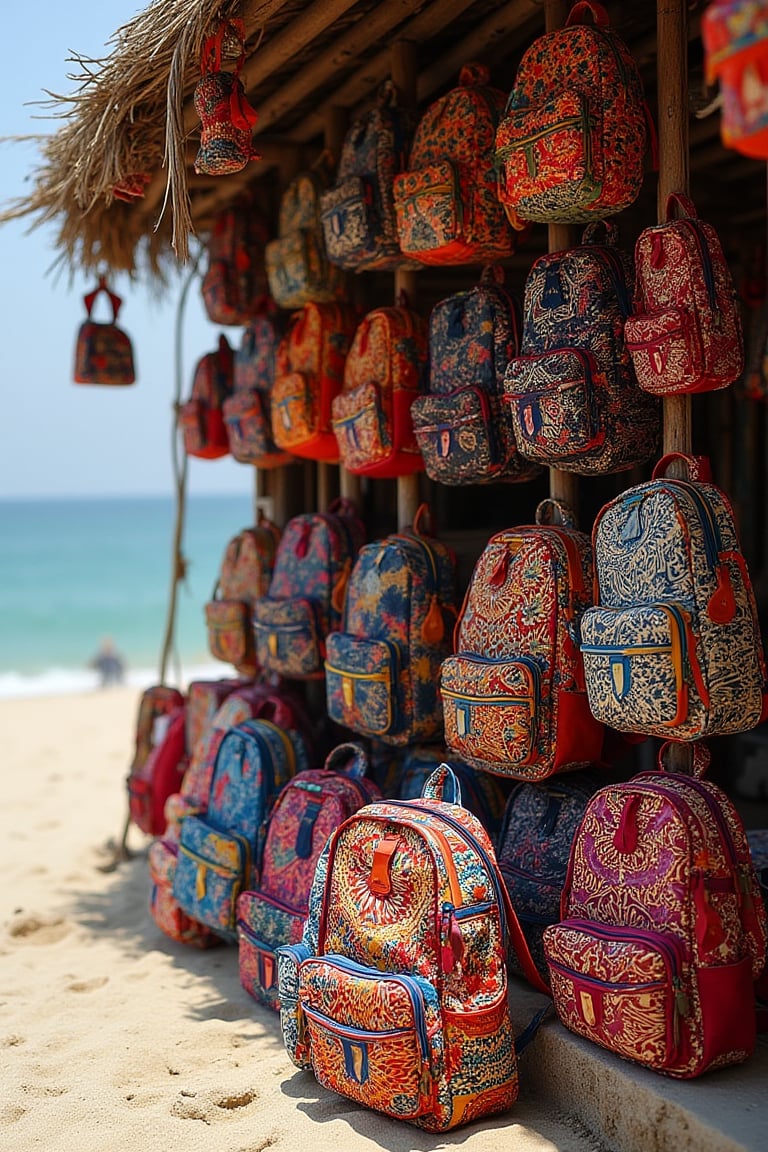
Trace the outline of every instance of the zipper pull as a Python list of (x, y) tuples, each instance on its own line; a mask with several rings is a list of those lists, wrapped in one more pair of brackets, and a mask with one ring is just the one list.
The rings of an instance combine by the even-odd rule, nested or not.
[(460, 929), (455, 917), (453, 906), (447, 903), (443, 905), (441, 920), (441, 935), (442, 939), (441, 952), (442, 968), (445, 973), (452, 972), (461, 962), (464, 952), (464, 944)]
[(421, 633), (421, 637), (425, 644), (438, 644), (443, 640), (445, 630), (443, 618), (438, 599), (437, 594), (432, 594), (430, 601), (430, 606), (422, 625)]
[(201, 901), (205, 898), (206, 892), (206, 883), (207, 869), (200, 864), (197, 869), (195, 885), (195, 893), (197, 901)]
[(489, 584), (493, 587), (500, 587), (506, 581), (510, 560), (509, 553), (505, 550), (500, 555), (488, 579)]
[(714, 624), (727, 625), (733, 620), (736, 612), (736, 604), (730, 578), (730, 573), (726, 563), (721, 563), (717, 571), (717, 587), (707, 603), (707, 614)]
[(419, 1092), (420, 1096), (428, 1098), (432, 1097), (433, 1083), (431, 1072), (428, 1064), (425, 1060), (421, 1066), (419, 1081)]
[(300, 536), (296, 543), (295, 552), (296, 556), (301, 559), (306, 557), (309, 547), (309, 537), (313, 528), (309, 522), (305, 522), (302, 526)]
[(719, 917), (711, 902), (704, 874), (698, 871), (694, 883), (694, 899), (696, 910), (696, 936), (700, 949), (705, 952), (711, 951), (717, 947), (723, 938), (722, 924)]

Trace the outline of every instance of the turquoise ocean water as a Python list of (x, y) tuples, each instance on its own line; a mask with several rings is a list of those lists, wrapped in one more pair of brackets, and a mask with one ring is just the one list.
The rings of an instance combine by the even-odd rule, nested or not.
[[(141, 686), (156, 681), (168, 606), (175, 507), (172, 497), (130, 497), (122, 498), (0, 501), (0, 697), (72, 692), (95, 686), (98, 680), (88, 665), (104, 637), (109, 636), (126, 662), (127, 682)], [(182, 684), (198, 675), (229, 675), (230, 667), (213, 661), (207, 651), (203, 606), (211, 598), (225, 544), (237, 531), (253, 523), (252, 503), (247, 496), (192, 496), (187, 499), (183, 551), (188, 563), (188, 576), (179, 593), (176, 633)]]

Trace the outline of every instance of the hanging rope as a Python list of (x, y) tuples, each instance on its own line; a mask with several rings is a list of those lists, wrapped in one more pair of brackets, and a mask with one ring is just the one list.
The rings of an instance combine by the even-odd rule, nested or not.
[(187, 563), (182, 551), (184, 531), (186, 504), (187, 456), (182, 447), (179, 426), (179, 411), (181, 406), (183, 382), (182, 357), (183, 318), (190, 287), (197, 273), (204, 250), (202, 247), (196, 257), (183, 285), (178, 302), (175, 319), (174, 382), (173, 418), (171, 453), (174, 483), (176, 515), (172, 547), (171, 582), (167, 616), (159, 670), (159, 683), (165, 684), (169, 661), (173, 656), (177, 684), (181, 684), (181, 665), (175, 636), (178, 589), (186, 577)]

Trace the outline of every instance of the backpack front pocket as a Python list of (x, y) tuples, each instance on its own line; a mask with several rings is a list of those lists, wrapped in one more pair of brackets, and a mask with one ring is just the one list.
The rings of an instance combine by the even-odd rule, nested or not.
[(244, 601), (225, 599), (209, 601), (205, 606), (205, 612), (209, 649), (215, 658), (247, 670), (253, 675), (256, 669), (255, 647), (249, 607)]
[(652, 604), (624, 609), (593, 607), (585, 612), (581, 622), (581, 645), (590, 710), (598, 720), (621, 731), (635, 731), (652, 735), (686, 738), (702, 734), (706, 723), (709, 695), (697, 660), (689, 613), (677, 604)]
[(313, 388), (311, 379), (303, 373), (293, 372), (276, 378), (271, 398), (272, 430), (276, 444), (286, 449), (301, 445), (313, 437), (318, 429), (318, 416), (317, 391)]
[(235, 930), (235, 914), (237, 897), (245, 884), (250, 880), (250, 847), (244, 838), (215, 829), (201, 817), (189, 817), (182, 824), (178, 858), (173, 884), (173, 896), (187, 913), (221, 934), (231, 938)]
[(534, 751), (539, 719), (540, 679), (539, 669), (533, 660), (522, 658), (509, 661), (489, 659), (471, 654), (460, 653), (445, 660), (441, 672), (441, 684), (446, 742), (451, 750), (470, 762), (477, 761), (501, 768), (525, 763)]
[(304, 918), (299, 910), (293, 909), (257, 891), (243, 891), (237, 901), (238, 960), (240, 981), (245, 991), (259, 1001), (274, 1009), (279, 1010), (277, 957), (276, 950), (279, 946), (300, 943)]
[(599, 369), (591, 353), (575, 348), (567, 348), (547, 353), (515, 358), (508, 365), (504, 383), (505, 397), (510, 406), (512, 421), (519, 450), (526, 457), (544, 462), (567, 462), (600, 446), (605, 438), (605, 429), (600, 427), (597, 400)]
[(638, 383), (645, 391), (658, 395), (669, 395), (694, 390), (701, 379), (703, 368), (700, 336), (693, 318), (680, 309), (673, 308), (662, 312), (629, 316), (625, 324), (625, 340), (633, 362)]
[(374, 736), (397, 734), (402, 728), (400, 700), (400, 654), (396, 645), (388, 641), (364, 638), (336, 632), (327, 637), (327, 656), (325, 664), (328, 714), (330, 718), (360, 734)]
[(391, 438), (381, 401), (380, 389), (374, 382), (367, 382), (347, 392), (343, 392), (334, 398), (332, 406), (333, 416), (333, 427), (343, 464), (350, 472), (359, 473), (388, 459), (393, 449)]
[(400, 174), (395, 178), (394, 195), (398, 235), (402, 252), (417, 254), (442, 249), (464, 238), (462, 185), (458, 169), (449, 160)]
[(543, 936), (554, 1002), (561, 1021), (571, 1030), (629, 1059), (660, 1070), (679, 1063), (683, 1022), (690, 1012), (690, 1004), (682, 986), (683, 966), (682, 944), (673, 935), (625, 927), (605, 926), (573, 918), (547, 927)]
[(257, 658), (260, 666), (285, 676), (304, 677), (322, 675), (322, 643), (315, 604), (309, 599), (294, 598), (281, 600), (265, 597), (256, 602), (253, 621)]
[(412, 402), (411, 411), (415, 436), (425, 462), (427, 474), (435, 481), (448, 484), (469, 484), (491, 479), (501, 465), (497, 451), (494, 421), (498, 423), (499, 415), (486, 392), (478, 387), (467, 387), (443, 396), (419, 396)]
[(351, 176), (324, 194), (321, 203), (321, 217), (328, 256), (333, 263), (343, 268), (352, 269), (359, 267), (365, 260), (373, 258), (376, 254), (375, 240), (379, 230), (371, 185), (360, 176)]
[(254, 389), (237, 393), (223, 401), (223, 412), (232, 455), (238, 462), (257, 465), (262, 468), (279, 466), (290, 461), (290, 453), (278, 451), (272, 437), (271, 422), (267, 399), (264, 393)]
[(580, 219), (582, 212), (598, 198), (603, 186), (602, 119), (578, 91), (562, 91), (541, 104), (509, 109), (500, 122), (496, 138), (496, 160), (500, 175), (500, 200), (511, 205), (524, 220), (548, 222), (556, 212), (558, 219)]
[(333, 954), (304, 960), (299, 971), (299, 1004), (306, 1023), (313, 1072), (321, 1084), (367, 1107), (399, 1119), (413, 1119), (431, 1110), (435, 1081), (432, 1048), (440, 1022), (436, 990), (425, 980), (411, 976), (382, 973)]

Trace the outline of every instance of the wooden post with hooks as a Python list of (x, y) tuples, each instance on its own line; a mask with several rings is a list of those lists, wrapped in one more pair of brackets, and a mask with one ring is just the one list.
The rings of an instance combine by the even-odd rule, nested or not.
[[(562, 502), (576, 514), (578, 510), (578, 478), (575, 474), (550, 467), (549, 472), (549, 488), (551, 497)], [(573, 225), (556, 223), (548, 224), (548, 252), (562, 251), (571, 248), (577, 241), (576, 230)], [(569, 7), (565, 0), (545, 0), (545, 32), (554, 31), (562, 27), (565, 23)]]
[[(418, 46), (412, 41), (398, 40), (393, 43), (391, 53), (391, 77), (403, 106), (413, 108), (417, 106)], [(419, 473), (397, 478), (397, 526), (399, 530), (411, 528), (420, 502), (420, 492)], [(417, 270), (397, 269), (394, 275), (394, 293), (396, 303), (404, 291), (410, 306), (414, 306), (417, 293), (418, 275)]]

